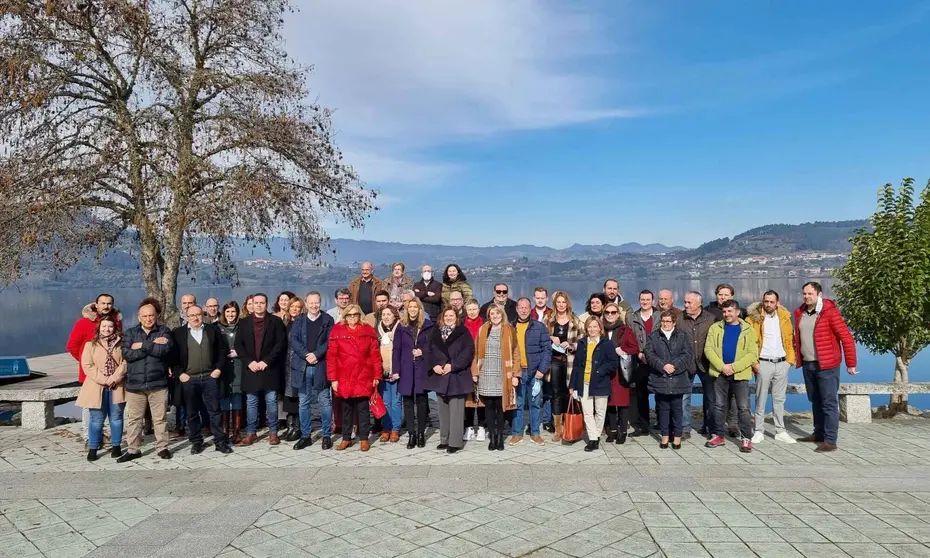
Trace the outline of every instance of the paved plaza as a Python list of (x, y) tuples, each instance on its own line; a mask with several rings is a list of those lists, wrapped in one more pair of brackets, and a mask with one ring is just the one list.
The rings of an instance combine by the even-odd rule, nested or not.
[[(370, 452), (321, 450), (319, 442), (298, 453), (287, 442), (273, 448), (264, 441), (226, 456), (212, 451), (190, 456), (186, 439), (173, 442), (174, 459), (165, 462), (155, 456), (148, 436), (144, 458), (120, 465), (106, 455), (94, 463), (87, 463), (77, 424), (35, 433), (8, 426), (0, 429), (0, 556), (99, 557), (233, 557), (550, 556), (788, 557), (793, 556), (930, 556), (930, 421), (920, 419), (841, 426), (839, 452), (817, 455), (810, 444), (782, 445), (769, 437), (750, 454), (741, 454), (734, 443), (711, 451), (695, 437), (680, 452), (659, 449), (656, 440), (643, 438), (585, 454), (582, 444), (536, 446), (529, 441), (501, 452), (488, 452), (485, 443), (473, 442), (454, 456), (434, 450), (439, 434), (431, 433), (427, 448), (407, 450), (403, 444), (374, 443)], [(795, 422), (789, 426), (793, 435), (805, 434), (810, 424)]]

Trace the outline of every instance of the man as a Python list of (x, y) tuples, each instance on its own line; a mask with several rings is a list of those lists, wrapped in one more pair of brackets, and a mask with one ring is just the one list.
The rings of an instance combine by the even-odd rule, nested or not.
[[(693, 382), (693, 377), (696, 373), (702, 382), (704, 424), (702, 431), (706, 433), (714, 431), (713, 424), (713, 416), (715, 412), (713, 380), (708, 373), (708, 363), (704, 350), (709, 329), (715, 321), (712, 315), (702, 308), (702, 294), (696, 291), (689, 291), (684, 298), (684, 310), (682, 319), (678, 324), (679, 330), (686, 334), (692, 342), (692, 348), (694, 359), (694, 363), (690, 370), (692, 375), (689, 381)], [(691, 394), (687, 392), (683, 399), (683, 409), (682, 438), (687, 439), (691, 437), (692, 417)]]
[[(174, 374), (169, 371), (169, 384), (170, 388), (169, 397), (169, 402), (175, 406), (175, 424), (176, 430), (173, 434), (182, 438), (185, 434), (185, 426), (187, 423), (187, 408), (182, 390)], [(187, 293), (181, 296), (180, 303), (180, 322), (182, 327), (187, 325), (187, 312), (189, 308), (196, 304), (196, 296), (192, 293)], [(205, 408), (200, 404), (196, 408), (200, 417), (202, 425), (209, 425), (211, 420)]]
[(219, 303), (218, 299), (211, 297), (206, 300), (204, 307), (205, 314), (204, 319), (204, 324), (215, 324), (219, 322)]
[(635, 430), (630, 436), (635, 437), (649, 436), (649, 402), (648, 379), (650, 370), (645, 358), (644, 354), (649, 336), (659, 321), (658, 315), (654, 306), (654, 294), (649, 290), (642, 290), (639, 295), (640, 308), (634, 312), (626, 314), (628, 323), (636, 335), (639, 351), (635, 364), (632, 389), (632, 394), (636, 401), (636, 415), (630, 418)]
[[(175, 361), (172, 367), (174, 375), (180, 383), (181, 392), (186, 409), (195, 409), (201, 406), (206, 408), (209, 419), (209, 427), (214, 439), (215, 451), (227, 454), (232, 452), (228, 439), (222, 428), (220, 407), (219, 378), (226, 363), (228, 350), (225, 340), (216, 326), (204, 324), (204, 312), (197, 304), (187, 307), (187, 325), (180, 326), (171, 332), (175, 349)], [(201, 454), (205, 447), (200, 414), (191, 412), (187, 418), (187, 428), (191, 454)]]
[(488, 321), (487, 314), (487, 310), (491, 304), (498, 304), (504, 308), (507, 320), (511, 323), (515, 322), (517, 318), (516, 302), (509, 297), (509, 288), (507, 284), (503, 283), (497, 283), (494, 287), (494, 294), (493, 298), (482, 306), (479, 311), (479, 315), (484, 322)]
[(753, 444), (761, 443), (764, 439), (764, 422), (767, 394), (771, 391), (773, 403), (773, 415), (776, 433), (774, 437), (777, 441), (792, 444), (796, 441), (786, 432), (784, 424), (784, 407), (790, 366), (795, 365), (794, 334), (790, 311), (779, 304), (779, 296), (776, 291), (770, 290), (763, 293), (762, 302), (752, 304), (747, 311), (748, 321), (753, 327), (760, 342), (760, 351), (757, 362), (753, 366), (756, 382), (755, 430), (752, 439)]
[(384, 282), (373, 275), (373, 264), (369, 261), (364, 261), (360, 267), (360, 275), (350, 281), (348, 288), (350, 295), (350, 304), (357, 304), (361, 307), (363, 314), (369, 314), (373, 311), (374, 305), (374, 297), (377, 292), (386, 289)]
[(465, 301), (463, 296), (461, 292), (457, 291), (453, 291), (450, 295), (449, 301), (451, 307), (455, 310), (458, 317), (460, 321), (464, 319), (465, 315), (464, 307)]
[(529, 401), (530, 429), (531, 439), (539, 446), (546, 444), (540, 435), (540, 414), (542, 403), (542, 385), (544, 376), (548, 372), (551, 360), (552, 344), (546, 327), (538, 321), (531, 319), (531, 301), (523, 296), (516, 304), (517, 319), (515, 325), (517, 332), (517, 341), (522, 372), (520, 384), (516, 388), (516, 408), (513, 412), (511, 423), (512, 438), (509, 445), (519, 445), (523, 439), (523, 407), (525, 401)]
[(667, 289), (659, 290), (658, 297), (658, 309), (660, 313), (663, 311), (670, 310), (676, 314), (676, 324), (681, 322), (682, 316), (682, 310), (674, 306), (675, 298), (673, 292)]
[(287, 340), (286, 328), (283, 323), (277, 316), (267, 313), (268, 297), (263, 293), (254, 294), (252, 302), (253, 312), (239, 323), (235, 339), (235, 349), (242, 363), (245, 367), (242, 380), (242, 391), (246, 394), (247, 414), (246, 435), (238, 446), (249, 446), (257, 442), (259, 396), (264, 396), (269, 430), (268, 444), (274, 446), (280, 443), (278, 435), (278, 419), (277, 392), (280, 388), (280, 379), (283, 375), (282, 369), (286, 360)]
[(822, 296), (822, 286), (816, 282), (807, 282), (802, 289), (803, 303), (794, 313), (795, 354), (799, 356), (796, 366), (802, 367), (809, 400), (811, 401), (814, 420), (814, 433), (797, 440), (801, 442), (815, 442), (819, 444), (815, 452), (831, 452), (837, 449), (839, 413), (838, 392), (840, 380), (839, 369), (845, 356), (848, 374), (856, 375), (857, 358), (855, 342), (839, 310), (833, 301)]
[(624, 315), (632, 312), (632, 307), (623, 297), (620, 293), (620, 289), (619, 282), (615, 279), (611, 278), (606, 280), (604, 284), (603, 291), (608, 303), (616, 303), (620, 308)]
[[(66, 344), (66, 349), (78, 363), (78, 383), (83, 384), (86, 378), (81, 361), (83, 349), (87, 342), (92, 341), (96, 335), (97, 322), (103, 317), (115, 319), (117, 331), (122, 331), (122, 316), (114, 306), (114, 298), (111, 294), (102, 293), (97, 296), (94, 303), (87, 304), (82, 310), (81, 315), (74, 324)], [(89, 408), (84, 407), (82, 411), (82, 438), (86, 441), (88, 437), (88, 429), (90, 418)]]
[[(728, 284), (718, 284), (715, 289), (715, 293), (716, 301), (712, 302), (705, 307), (705, 310), (709, 311), (715, 318), (716, 321), (723, 320), (722, 304), (727, 301), (735, 298), (735, 290), (733, 286)], [(745, 310), (741, 309), (740, 318), (745, 320), (746, 316)]]
[(704, 446), (714, 448), (725, 445), (724, 431), (724, 421), (731, 395), (735, 393), (741, 439), (740, 452), (747, 453), (752, 452), (752, 421), (749, 408), (750, 401), (749, 382), (752, 376), (752, 366), (756, 361), (758, 354), (758, 342), (754, 328), (739, 317), (741, 312), (738, 303), (733, 299), (725, 301), (722, 305), (724, 320), (716, 322), (709, 328), (704, 352), (710, 364), (710, 375), (714, 378), (715, 400), (714, 435)]
[(362, 322), (374, 327), (381, 321), (381, 311), (389, 305), (389, 293), (384, 290), (376, 292), (373, 312), (364, 316)]
[[(431, 320), (435, 322), (441, 309), (442, 300), (441, 296), (442, 292), (442, 283), (436, 280), (433, 275), (432, 267), (428, 264), (421, 267), (421, 280), (414, 284), (413, 289), (415, 295), (423, 304), (424, 310)], [(404, 308), (407, 308), (405, 303)]]
[(547, 306), (548, 298), (548, 293), (546, 287), (536, 287), (534, 290), (534, 294), (533, 298), (535, 304), (530, 314), (531, 319), (539, 321), (545, 324), (553, 310)]
[(336, 322), (341, 321), (343, 310), (350, 304), (351, 296), (349, 289), (342, 288), (335, 291), (335, 298), (336, 306), (327, 312), (334, 320)]
[(186, 325), (186, 317), (187, 309), (198, 302), (196, 300), (196, 296), (192, 293), (186, 293), (181, 296), (180, 303), (180, 315), (181, 325)]
[(156, 323), (161, 309), (157, 300), (148, 298), (141, 302), (138, 311), (139, 324), (127, 330), (123, 341), (122, 354), (128, 366), (125, 384), (126, 395), (125, 424), (128, 449), (117, 461), (123, 463), (141, 458), (142, 430), (142, 420), (147, 407), (151, 411), (158, 455), (162, 459), (171, 459), (172, 455), (168, 447), (169, 439), (167, 431), (168, 385), (168, 368), (173, 349), (171, 331), (165, 326)]
[(301, 437), (293, 446), (294, 450), (301, 450), (311, 445), (311, 405), (315, 400), (319, 406), (322, 426), (322, 450), (332, 449), (332, 395), (326, 375), (326, 358), (329, 336), (334, 324), (333, 317), (321, 312), (321, 296), (319, 292), (311, 291), (305, 297), (307, 312), (297, 317), (290, 330), (290, 349), (293, 354), (291, 365), (291, 388), (297, 388)]

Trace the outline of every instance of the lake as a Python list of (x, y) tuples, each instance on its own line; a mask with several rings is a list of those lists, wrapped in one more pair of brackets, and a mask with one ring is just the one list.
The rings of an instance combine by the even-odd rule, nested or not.
[[(68, 335), (83, 306), (94, 300), (99, 291), (90, 289), (24, 290), (6, 289), (0, 295), (0, 313), (4, 318), (0, 327), (0, 355), (16, 355), (37, 356), (64, 352)], [(301, 296), (311, 288), (322, 292), (328, 301), (324, 308), (333, 307), (332, 294), (339, 285), (307, 284), (308, 285), (254, 287), (233, 289), (221, 286), (205, 286), (180, 290), (195, 293), (200, 304), (210, 296), (218, 298), (221, 304), (229, 300), (241, 302), (247, 294), (262, 291), (273, 300), (281, 290), (288, 289)], [(779, 278), (775, 279), (749, 279), (729, 281), (736, 288), (738, 301), (745, 305), (760, 298), (764, 290), (773, 289), (779, 293), (783, 304), (791, 310), (801, 304), (802, 279)], [(718, 281), (696, 280), (674, 281), (633, 281), (621, 285), (623, 294), (634, 308), (638, 307), (638, 293), (645, 288), (657, 292), (661, 287), (674, 291), (677, 306), (681, 307), (684, 294), (693, 289), (705, 294), (705, 303), (714, 300), (713, 291)], [(894, 371), (894, 358), (890, 355), (873, 355), (860, 346), (858, 350), (860, 374), (854, 377), (843, 372), (842, 381), (892, 381)], [(591, 293), (602, 291), (602, 280), (562, 282), (546, 285), (551, 293), (558, 289), (568, 292), (578, 315), (583, 311), (583, 303)], [(145, 295), (144, 289), (128, 289), (105, 286), (100, 289), (114, 295), (117, 307), (123, 312), (126, 327), (136, 324), (135, 307)], [(911, 365), (911, 381), (930, 381), (930, 358), (925, 352), (918, 355)], [(484, 302), (493, 298), (493, 282), (472, 283), (477, 300)], [(510, 285), (513, 298), (532, 295), (535, 284), (515, 283)], [(788, 396), (788, 409), (803, 410), (810, 407), (804, 396)], [(911, 397), (911, 403), (923, 409), (930, 408), (930, 395)], [(804, 382), (800, 370), (791, 370), (790, 382)], [(832, 297), (832, 281), (824, 278), (823, 283), (826, 296)], [(887, 403), (888, 396), (873, 396), (873, 406)]]

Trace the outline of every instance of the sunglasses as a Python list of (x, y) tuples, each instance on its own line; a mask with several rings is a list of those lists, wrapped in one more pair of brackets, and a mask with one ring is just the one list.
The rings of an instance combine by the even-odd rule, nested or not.
[(605, 314), (608, 315), (617, 315), (620, 313), (616, 311), (606, 311)]
[(361, 314), (357, 313), (350, 313), (346, 314), (346, 317), (360, 317)]
[(498, 294), (507, 294), (508, 292), (508, 290), (495, 290), (495, 293)]

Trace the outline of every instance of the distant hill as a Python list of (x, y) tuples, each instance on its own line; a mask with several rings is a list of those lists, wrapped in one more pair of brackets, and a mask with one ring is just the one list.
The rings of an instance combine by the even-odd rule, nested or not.
[(840, 221), (804, 223), (796, 225), (780, 224), (767, 225), (748, 230), (730, 239), (726, 237), (705, 243), (693, 250), (685, 252), (689, 257), (729, 257), (745, 255), (784, 255), (807, 251), (817, 251), (841, 253), (849, 253), (851, 246), (849, 240), (859, 228), (868, 227), (868, 220)]
[[(682, 245), (669, 247), (661, 244), (641, 244), (634, 242), (617, 245), (589, 245), (575, 244), (562, 250), (543, 246), (525, 245), (482, 247), (454, 245), (414, 244), (343, 239), (331, 239), (330, 251), (324, 254), (324, 261), (336, 265), (355, 265), (360, 261), (370, 260), (377, 265), (385, 265), (396, 261), (413, 262), (455, 262), (466, 266), (493, 263), (524, 258), (530, 261), (560, 261), (601, 259), (613, 255), (625, 253), (661, 253), (686, 250)], [(274, 238), (271, 242), (271, 251), (262, 247), (242, 246), (237, 249), (233, 260), (249, 260), (263, 258), (271, 258), (283, 261), (291, 261), (295, 259), (289, 248), (287, 238)]]

